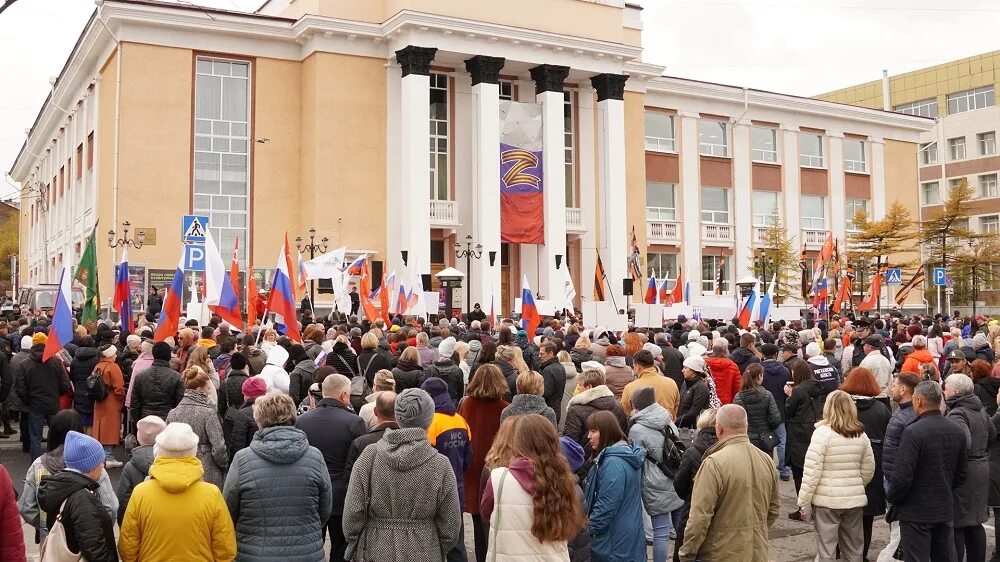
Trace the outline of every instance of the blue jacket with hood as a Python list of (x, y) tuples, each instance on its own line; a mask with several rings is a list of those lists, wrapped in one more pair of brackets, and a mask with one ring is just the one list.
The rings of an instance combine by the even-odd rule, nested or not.
[(646, 547), (642, 519), (642, 471), (645, 455), (642, 450), (623, 441), (606, 448), (597, 455), (594, 465), (588, 476), (586, 486), (586, 496), (589, 524), (588, 528), (591, 538), (591, 558), (593, 562), (644, 562), (646, 558)]

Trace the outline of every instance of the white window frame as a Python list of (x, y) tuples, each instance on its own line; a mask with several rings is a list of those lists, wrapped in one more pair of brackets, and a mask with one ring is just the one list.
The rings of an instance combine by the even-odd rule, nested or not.
[[(729, 135), (729, 128), (727, 123), (720, 121), (709, 119), (700, 119), (698, 123), (699, 145), (699, 155), (722, 157), (728, 157)], [(706, 142), (702, 140), (703, 133), (702, 126), (709, 123), (717, 125), (721, 127), (723, 140), (722, 144)]]
[[(805, 230), (827, 230), (827, 197), (815, 195), (801, 195), (800, 200), (801, 228)], [(823, 213), (823, 217), (812, 217), (806, 216), (803, 204), (808, 198), (816, 198), (820, 199), (822, 203), (821, 207)]]
[[(920, 197), (922, 205), (937, 205), (941, 204), (941, 186), (940, 181), (930, 181), (920, 183)], [(935, 194), (935, 201), (928, 201), (928, 189), (933, 187)]]
[[(730, 199), (731, 196), (730, 189), (712, 186), (701, 186), (701, 196), (700, 215), (702, 224), (722, 224), (729, 225), (731, 217), (732, 207)], [(704, 209), (704, 189), (722, 190), (725, 195), (726, 209), (724, 210)]]
[(921, 165), (932, 165), (938, 163), (938, 144), (936, 140), (928, 143), (920, 143), (919, 148)]
[(650, 221), (660, 221), (677, 222), (677, 191), (676, 184), (672, 183), (647, 181), (646, 184), (647, 193), (652, 184), (660, 188), (669, 189), (672, 193), (674, 207), (667, 207), (651, 206), (647, 204), (646, 211), (646, 219)]
[[(452, 125), (450, 121), (451, 104), (450, 89), (450, 78), (448, 74), (433, 71), (430, 75), (430, 90), (443, 90), (445, 98), (445, 119), (430, 118), (429, 129), (433, 131), (429, 134), (430, 142), (429, 155), (433, 163), (429, 166), (431, 201), (449, 201), (451, 197), (450, 169), (451, 155), (451, 146), (450, 133)], [(441, 174), (445, 175), (444, 194), (442, 198), (439, 178)], [(439, 157), (442, 153), (445, 157), (444, 170), (440, 170), (438, 165)], [(442, 141), (445, 149), (441, 151)]]
[(985, 234), (996, 234), (1000, 233), (1000, 216), (996, 215), (987, 215), (985, 216), (980, 216), (979, 219), (980, 233)]
[[(702, 254), (701, 266), (702, 276), (702, 293), (714, 294), (716, 287), (716, 279), (721, 259), (726, 259), (723, 269), (722, 289), (719, 294), (728, 294), (732, 285), (732, 276), (731, 274), (732, 260), (729, 256), (709, 255)], [(711, 274), (707, 280), (705, 277), (705, 259), (711, 260), (710, 270)]]
[(984, 198), (994, 198), (1000, 196), (1000, 191), (998, 191), (998, 177), (997, 173), (990, 173), (986, 174), (980, 174), (977, 179), (979, 186), (979, 197)]
[[(575, 146), (576, 138), (575, 123), (574, 90), (564, 90), (564, 144), (565, 203), (567, 208), (577, 208), (576, 196), (575, 155)], [(568, 117), (565, 115), (568, 110)]]
[(963, 136), (950, 138), (948, 140), (949, 158), (953, 161), (966, 159), (967, 155), (966, 138)]
[[(657, 276), (658, 283), (662, 283), (664, 279), (671, 281), (676, 280), (679, 267), (679, 255), (676, 253), (647, 252), (646, 262), (648, 270), (647, 273), (651, 273)], [(664, 259), (668, 262), (673, 262), (665, 267), (663, 264)], [(668, 283), (668, 287), (673, 286)]]
[[(799, 132), (799, 162), (801, 167), (822, 169), (825, 168), (823, 135), (809, 132)], [(803, 145), (801, 141), (805, 137), (813, 137), (819, 140), (818, 147), (819, 155), (803, 153)]]
[(939, 112), (936, 98), (927, 98), (929, 99), (920, 100), (908, 103), (896, 105), (893, 109), (896, 112), (919, 116), (934, 118), (938, 117)]
[(858, 230), (853, 223), (853, 216), (860, 210), (867, 212), (869, 200), (858, 198), (847, 198), (845, 201), (845, 230), (848, 232), (857, 232)]
[[(763, 190), (753, 190), (752, 195), (753, 227), (764, 228), (777, 225), (780, 221), (781, 213), (781, 200), (779, 192)], [(768, 195), (773, 196), (775, 204), (774, 207), (775, 213), (760, 213), (756, 203), (758, 194), (763, 195)]]
[(646, 110), (644, 116), (644, 124), (651, 117), (666, 119), (669, 125), (670, 133), (671, 137), (661, 137), (645, 134), (645, 150), (656, 152), (676, 153), (676, 123), (674, 115), (668, 114), (661, 112)]
[(861, 139), (853, 139), (849, 138), (844, 140), (844, 154), (846, 155), (847, 151), (846, 148), (849, 143), (856, 143), (860, 144), (860, 160), (847, 159), (845, 156), (844, 163), (844, 167), (845, 171), (859, 173), (868, 173), (867, 166), (867, 143)]
[[(751, 158), (753, 162), (772, 163), (778, 163), (778, 137), (776, 128), (755, 126), (751, 128)], [(774, 149), (759, 147), (755, 144), (754, 131), (763, 131), (769, 133), (771, 136), (772, 145)]]
[(996, 154), (996, 136), (995, 131), (986, 131), (988, 132), (983, 132), (976, 135), (979, 154), (981, 156), (987, 156)]
[(947, 96), (948, 115), (952, 115), (982, 109), (995, 106), (995, 98), (994, 87), (992, 85), (953, 93)]

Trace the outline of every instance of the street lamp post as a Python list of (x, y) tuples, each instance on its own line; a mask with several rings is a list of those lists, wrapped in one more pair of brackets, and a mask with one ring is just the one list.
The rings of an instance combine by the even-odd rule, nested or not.
[(471, 288), (472, 284), (471, 269), (471, 259), (481, 259), (483, 248), (481, 244), (476, 244), (474, 250), (472, 244), (474, 238), (470, 235), (465, 236), (465, 242), (466, 248), (462, 250), (462, 243), (457, 242), (455, 245), (456, 249), (456, 255), (457, 259), (466, 258), (466, 308), (467, 314), (471, 313)]
[[(308, 232), (310, 244), (302, 245), (303, 240), (301, 236), (297, 236), (295, 240), (297, 249), (300, 253), (308, 250), (310, 260), (314, 259), (316, 253), (325, 253), (327, 250), (328, 237), (324, 236), (320, 241), (320, 245), (315, 243), (316, 229), (311, 227)], [(315, 307), (315, 281), (310, 279), (310, 303)]]
[(108, 244), (110, 248), (125, 247), (130, 246), (137, 250), (141, 248), (145, 241), (145, 231), (139, 231), (137, 235), (131, 238), (129, 236), (129, 232), (131, 225), (127, 220), (122, 223), (122, 238), (116, 238), (116, 233), (113, 229), (108, 231)]
[(968, 245), (973, 254), (972, 271), (972, 314), (975, 318), (977, 311), (978, 289), (978, 281), (977, 277), (978, 265), (978, 255), (981, 248), (981, 244), (977, 244), (975, 240), (969, 239)]
[(762, 283), (767, 283), (768, 278), (767, 274), (769, 266), (773, 275), (776, 273), (774, 266), (774, 258), (767, 253), (766, 249), (762, 248), (754, 255), (755, 272), (759, 270)]
[[(863, 301), (865, 297), (865, 273), (867, 270), (868, 262), (866, 258), (862, 257), (855, 262), (856, 266), (855, 267), (860, 277), (860, 285), (861, 301)], [(853, 309), (853, 302), (852, 300), (852, 311)]]

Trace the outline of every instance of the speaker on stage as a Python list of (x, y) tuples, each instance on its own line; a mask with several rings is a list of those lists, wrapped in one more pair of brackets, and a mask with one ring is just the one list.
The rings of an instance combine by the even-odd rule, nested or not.
[(432, 279), (431, 274), (422, 274), (421, 277), (424, 292), (428, 292), (432, 290)]
[(623, 295), (629, 296), (633, 295), (633, 284), (634, 282), (632, 278), (626, 278), (622, 280)]
[(383, 272), (383, 266), (384, 262), (379, 260), (371, 260), (371, 286), (373, 290), (377, 289), (381, 287)]

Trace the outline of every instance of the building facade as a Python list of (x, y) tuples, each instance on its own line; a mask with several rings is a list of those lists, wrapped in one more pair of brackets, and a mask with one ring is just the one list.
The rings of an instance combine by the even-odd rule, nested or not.
[[(62, 263), (75, 263), (93, 224), (118, 230), (125, 219), (145, 234), (146, 244), (128, 257), (151, 285), (173, 271), (181, 252), (180, 216), (206, 214), (224, 256), (238, 239), (241, 267), (272, 268), (283, 235), (293, 239), (312, 228), (333, 247), (348, 246), (350, 256), (368, 253), (381, 267), (407, 279), (453, 266), (468, 274), (472, 301), (487, 304), (494, 293), (509, 310), (523, 274), (543, 299), (563, 293), (563, 281), (555, 267), (569, 267), (580, 300), (592, 300), (598, 255), (608, 275), (607, 291), (621, 304), (633, 231), (644, 270), (674, 279), (682, 268), (696, 300), (712, 298), (721, 264), (724, 296), (734, 291), (733, 281), (748, 274), (763, 227), (780, 220), (798, 244), (815, 253), (829, 232), (842, 241), (854, 209), (866, 208), (877, 218), (892, 200), (915, 201), (917, 138), (933, 124), (928, 118), (663, 76), (664, 68), (641, 61), (642, 9), (621, 0), (511, 0), (501, 5), (433, 0), (350, 2), (339, 0), (271, 0), (253, 15), (146, 0), (106, 0), (99, 5), (44, 105), (10, 174), (21, 183), (22, 283), (55, 282)], [(500, 103), (529, 102), (541, 105), (544, 182), (544, 244), (502, 243), (499, 186)], [(116, 252), (98, 237), (102, 295), (109, 297)], [(469, 239), (483, 251), (470, 268), (454, 252)], [(522, 13), (533, 13), (527, 29)]]

